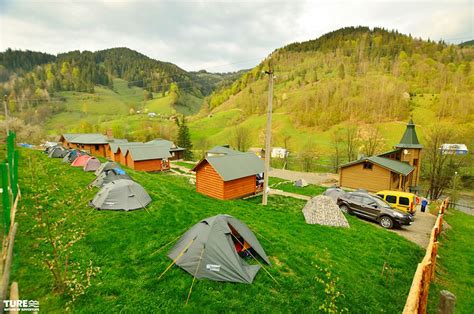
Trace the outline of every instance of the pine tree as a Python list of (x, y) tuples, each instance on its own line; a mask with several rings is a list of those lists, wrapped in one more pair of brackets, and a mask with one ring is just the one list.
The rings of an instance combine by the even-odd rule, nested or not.
[(191, 150), (193, 146), (190, 137), (189, 129), (187, 125), (186, 126), (186, 121), (184, 115), (183, 115), (180, 122), (179, 118), (175, 119), (178, 126), (178, 131), (177, 146), (187, 149), (184, 152), (184, 160), (188, 160), (192, 159), (193, 155), (191, 151)]

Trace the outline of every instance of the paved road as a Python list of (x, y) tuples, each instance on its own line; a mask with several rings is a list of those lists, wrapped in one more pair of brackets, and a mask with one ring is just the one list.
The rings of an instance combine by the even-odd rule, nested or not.
[(286, 170), (278, 169), (273, 168), (270, 172), (270, 177), (276, 177), (292, 181), (296, 181), (298, 179), (305, 179), (308, 183), (318, 185), (333, 185), (338, 182), (338, 175), (330, 173), (320, 173), (302, 172)]
[(429, 242), (430, 235), (433, 227), (436, 221), (437, 217), (427, 212), (421, 212), (418, 208), (417, 210), (413, 224), (409, 226), (405, 226), (400, 229), (391, 229), (390, 231), (394, 232), (403, 237), (415, 243), (421, 247), (426, 248)]

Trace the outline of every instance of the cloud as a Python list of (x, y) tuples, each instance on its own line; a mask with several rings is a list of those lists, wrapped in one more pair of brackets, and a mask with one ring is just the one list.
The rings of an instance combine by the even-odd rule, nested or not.
[(129, 47), (156, 59), (172, 62), (187, 70), (198, 70), (204, 68), (214, 71), (226, 71), (252, 67), (275, 49), (292, 42), (313, 39), (325, 33), (344, 26), (357, 25), (379, 26), (426, 38), (438, 39), (463, 38), (473, 38), (473, 15), (470, 1), (364, 1), (360, 2), (344, 1), (326, 2), (320, 1), (167, 1), (120, 0), (44, 1), (15, 1), (3, 0), (0, 5), (0, 49), (12, 48), (37, 50), (55, 53), (73, 50), (96, 50), (114, 47)]

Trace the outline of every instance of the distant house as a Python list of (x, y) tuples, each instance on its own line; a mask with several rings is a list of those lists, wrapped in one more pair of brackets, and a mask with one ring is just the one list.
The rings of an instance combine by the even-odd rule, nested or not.
[(167, 147), (150, 145), (141, 145), (139, 146), (132, 146), (128, 147), (125, 157), (126, 163), (128, 167), (138, 171), (159, 171), (168, 170), (170, 167), (169, 163), (169, 159), (171, 156)]
[(177, 160), (182, 159), (184, 158), (184, 154), (185, 148), (178, 147), (174, 142), (168, 140), (160, 139), (156, 139), (145, 143), (145, 144), (149, 144), (161, 146), (164, 146), (168, 148), (171, 155), (170, 160)]
[(283, 159), (287, 157), (289, 153), (287, 149), (280, 147), (273, 147), (271, 151), (271, 158), (278, 158)]
[(468, 149), (466, 145), (464, 144), (442, 144), (440, 148), (441, 155), (442, 154), (447, 154), (464, 155), (468, 154)]
[(410, 120), (399, 144), (396, 145), (392, 151), (383, 153), (377, 156), (363, 157), (358, 160), (341, 165), (339, 170), (340, 182), (340, 186), (349, 188), (360, 189), (365, 189), (372, 192), (376, 192), (382, 190), (395, 190), (416, 192), (420, 190), (418, 186), (419, 181), (421, 162), (421, 152), (423, 147), (419, 142), (412, 119)]
[(250, 152), (244, 153), (232, 150), (226, 147), (215, 147), (207, 153), (205, 158), (200, 161), (192, 170), (196, 172), (196, 191), (214, 198), (224, 200), (240, 198), (257, 193), (257, 184), (256, 175), (264, 171), (264, 162), (254, 154)]
[(148, 112), (148, 117), (151, 118), (157, 117), (157, 114), (154, 112), (150, 112), (149, 114)]
[(105, 157), (106, 155), (106, 146), (108, 145), (109, 141), (105, 135), (98, 133), (87, 133), (83, 134), (63, 134), (60, 138), (59, 142), (61, 142), (64, 147), (75, 148), (88, 151), (93, 155)]
[[(137, 145), (141, 144), (141, 142), (130, 142), (126, 141), (128, 142), (117, 142), (109, 143), (107, 151), (107, 158), (111, 160), (116, 162), (120, 162), (120, 158), (121, 154), (120, 146), (124, 147), (128, 146)], [(125, 162), (125, 160), (123, 157), (123, 162)]]

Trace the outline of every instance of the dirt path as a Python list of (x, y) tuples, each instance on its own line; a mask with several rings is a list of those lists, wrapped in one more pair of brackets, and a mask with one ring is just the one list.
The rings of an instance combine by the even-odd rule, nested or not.
[(330, 173), (320, 173), (302, 172), (286, 170), (278, 169), (273, 168), (270, 172), (270, 177), (276, 177), (292, 181), (294, 181), (301, 178), (307, 181), (308, 183), (318, 185), (332, 185), (338, 182), (338, 175)]
[(435, 223), (437, 217), (427, 212), (421, 212), (418, 208), (417, 210), (413, 224), (409, 226), (405, 226), (400, 229), (391, 229), (390, 231), (394, 232), (403, 237), (415, 243), (421, 247), (426, 248), (429, 242), (431, 231)]
[(269, 194), (274, 195), (279, 195), (284, 196), (291, 197), (304, 200), (309, 200), (312, 198), (309, 196), (307, 196), (299, 194), (291, 193), (276, 189), (270, 189), (270, 190)]

